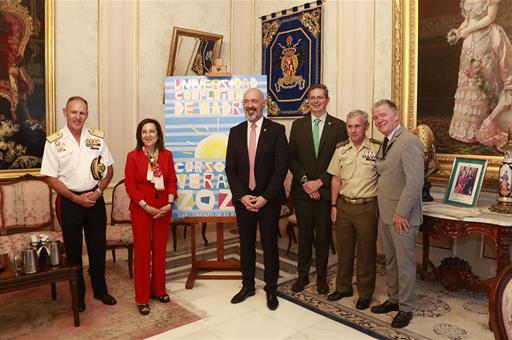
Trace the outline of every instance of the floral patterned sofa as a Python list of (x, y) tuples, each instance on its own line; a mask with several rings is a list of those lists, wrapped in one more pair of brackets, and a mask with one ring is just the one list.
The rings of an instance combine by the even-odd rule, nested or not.
[(115, 250), (119, 248), (126, 248), (128, 252), (128, 265), (130, 278), (133, 278), (133, 237), (131, 223), (131, 218), (129, 208), (130, 199), (127, 193), (123, 179), (116, 184), (113, 190), (112, 197), (112, 203), (111, 224), (107, 226), (106, 235), (106, 240), (107, 248), (112, 250), (113, 261), (116, 262)]
[(51, 205), (52, 199), (52, 193), (50, 188), (44, 180), (30, 175), (25, 175), (14, 180), (0, 182), (0, 254), (13, 254), (26, 248), (30, 241), (32, 235), (36, 235), (43, 234), (48, 235), (50, 240), (57, 240), (62, 241), (62, 235), (60, 231), (56, 231), (54, 226), (52, 209)]
[(489, 301), (490, 322), (496, 340), (503, 340), (512, 339), (512, 263), (505, 267), (498, 277), (496, 285), (490, 292)]

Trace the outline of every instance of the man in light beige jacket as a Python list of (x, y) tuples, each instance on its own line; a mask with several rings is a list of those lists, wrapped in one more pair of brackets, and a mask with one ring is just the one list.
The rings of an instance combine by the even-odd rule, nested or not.
[(395, 104), (388, 100), (380, 100), (373, 105), (373, 119), (377, 128), (385, 137), (384, 141), (377, 158), (377, 171), (379, 175), (377, 190), (379, 217), (379, 233), (383, 242), (386, 259), (387, 282), (389, 299), (382, 304), (372, 307), (371, 311), (380, 314), (399, 310), (392, 322), (392, 328), (402, 328), (407, 326), (412, 318), (412, 310), (414, 306), (416, 273), (415, 250), (416, 239), (419, 227), (422, 223), (422, 189), (424, 181), (424, 162), (422, 145), (416, 136), (400, 125), (398, 112)]

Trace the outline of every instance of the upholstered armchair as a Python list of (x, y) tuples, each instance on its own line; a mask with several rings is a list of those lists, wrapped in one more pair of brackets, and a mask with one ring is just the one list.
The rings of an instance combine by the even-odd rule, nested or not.
[(123, 179), (116, 184), (113, 190), (112, 197), (112, 201), (111, 224), (107, 226), (106, 233), (106, 243), (107, 249), (111, 249), (112, 253), (113, 261), (116, 262), (116, 257), (115, 250), (119, 248), (126, 248), (128, 252), (128, 265), (130, 278), (133, 278), (133, 236), (131, 222), (131, 217), (129, 209), (130, 199), (127, 193)]
[(11, 181), (0, 182), (0, 254), (11, 254), (19, 252), (26, 248), (31, 240), (31, 235), (35, 235), (44, 234), (49, 236), (49, 240), (62, 241), (62, 235), (59, 231), (55, 231), (51, 204), (52, 200), (52, 193), (50, 188), (44, 180), (30, 175), (26, 175)]
[(512, 264), (510, 264), (498, 275), (496, 286), (491, 291), (489, 297), (489, 302), (490, 322), (496, 340), (503, 340), (512, 339)]

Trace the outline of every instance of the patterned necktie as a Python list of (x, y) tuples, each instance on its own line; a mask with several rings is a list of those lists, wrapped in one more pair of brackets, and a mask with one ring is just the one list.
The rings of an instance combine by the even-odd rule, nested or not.
[(255, 166), (256, 144), (256, 125), (257, 124), (253, 123), (251, 125), (251, 129), (249, 137), (249, 147), (248, 151), (249, 159), (249, 165), (250, 169), (249, 176), (249, 189), (254, 190), (256, 186), (255, 173)]
[(387, 148), (389, 140), (387, 137), (385, 137), (383, 143), (382, 147), (383, 149), (383, 158), (385, 157), (387, 150)]
[(321, 119), (318, 118), (314, 120), (313, 137), (315, 153), (315, 157), (317, 158), (318, 157), (318, 153), (320, 137), (319, 124), (321, 120)]

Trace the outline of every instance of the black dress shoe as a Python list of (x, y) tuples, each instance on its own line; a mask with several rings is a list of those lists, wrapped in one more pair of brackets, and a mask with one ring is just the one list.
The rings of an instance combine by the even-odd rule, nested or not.
[(356, 308), (359, 310), (364, 310), (368, 308), (369, 308), (371, 302), (371, 298), (359, 298), (356, 303)]
[(317, 286), (317, 290), (319, 294), (325, 295), (326, 294), (329, 292), (329, 287), (326, 279), (324, 278), (317, 278), (316, 282)]
[(80, 301), (79, 304), (79, 312), (84, 312), (86, 308), (86, 306), (84, 301)]
[(334, 292), (328, 295), (327, 298), (330, 301), (336, 301), (341, 299), (345, 297), (349, 297), (353, 296), (353, 293), (342, 293), (338, 291), (334, 291)]
[(255, 288), (243, 287), (242, 288), (236, 295), (235, 294), (231, 300), (231, 303), (234, 304), (240, 303), (244, 301), (247, 298), (255, 295)]
[(304, 278), (300, 278), (299, 276), (295, 282), (292, 287), (292, 291), (297, 293), (303, 290), (310, 282), (308, 277)]
[(273, 311), (277, 309), (279, 304), (277, 297), (275, 293), (276, 292), (267, 292), (266, 296), (267, 298), (267, 307), (271, 310)]
[(409, 323), (413, 316), (413, 312), (409, 312), (399, 311), (392, 321), (391, 326), (394, 328), (402, 328), (406, 327)]
[(108, 305), (114, 305), (117, 303), (116, 299), (112, 296), (108, 294), (106, 294), (101, 297), (97, 296), (94, 296), (95, 299), (102, 301), (103, 304)]
[(383, 303), (372, 307), (371, 310), (372, 313), (381, 314), (387, 313), (393, 311), (397, 311), (400, 309), (399, 308), (398, 304), (390, 302), (391, 301), (387, 300)]

